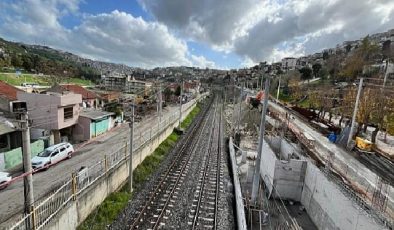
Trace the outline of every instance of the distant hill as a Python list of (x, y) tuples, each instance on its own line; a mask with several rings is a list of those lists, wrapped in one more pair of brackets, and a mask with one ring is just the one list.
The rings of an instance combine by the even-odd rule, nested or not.
[(54, 75), (66, 78), (72, 78), (76, 77), (91, 80), (96, 80), (100, 78), (101, 73), (105, 73), (109, 71), (114, 71), (128, 73), (132, 73), (135, 68), (132, 68), (124, 65), (104, 62), (87, 59), (71, 53), (40, 45), (32, 45), (7, 41), (1, 38), (0, 39), (0, 71), (5, 72), (10, 71), (14, 72), (15, 67), (29, 73), (42, 73), (48, 75)]

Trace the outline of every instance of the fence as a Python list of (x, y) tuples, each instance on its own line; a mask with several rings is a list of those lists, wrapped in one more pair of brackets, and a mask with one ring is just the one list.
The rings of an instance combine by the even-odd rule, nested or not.
[[(90, 166), (85, 168), (81, 168), (78, 172), (73, 173), (71, 177), (67, 180), (49, 196), (37, 204), (31, 207), (31, 212), (25, 215), (13, 224), (9, 229), (14, 230), (26, 230), (31, 229), (36, 230), (41, 229), (49, 223), (53, 217), (61, 211), (63, 207), (73, 200), (76, 200), (76, 197), (103, 176), (110, 170), (118, 166), (124, 161), (129, 159), (129, 147), (127, 141), (126, 144), (120, 147), (115, 148), (111, 153), (104, 156), (104, 159), (102, 159)], [(141, 151), (139, 150), (162, 133), (169, 127), (179, 120), (179, 111), (173, 113), (159, 123), (144, 132), (135, 133), (133, 139), (133, 153), (139, 152), (139, 154), (133, 154), (133, 165), (137, 165), (141, 163), (145, 157)], [(183, 107), (183, 111), (186, 111), (196, 104), (196, 100)]]

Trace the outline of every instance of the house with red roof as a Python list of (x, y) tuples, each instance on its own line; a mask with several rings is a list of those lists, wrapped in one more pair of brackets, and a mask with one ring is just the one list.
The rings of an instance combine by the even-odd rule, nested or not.
[(10, 104), (14, 101), (17, 101), (17, 92), (23, 92), (22, 90), (15, 87), (3, 81), (0, 81), (0, 111), (5, 112), (10, 112), (11, 108)]
[(53, 86), (46, 91), (50, 92), (54, 92), (63, 94), (66, 93), (71, 92), (75, 94), (79, 94), (82, 95), (82, 107), (86, 108), (94, 108), (101, 107), (100, 104), (100, 98), (96, 93), (89, 90), (79, 85), (67, 84), (63, 84), (61, 85), (57, 85)]

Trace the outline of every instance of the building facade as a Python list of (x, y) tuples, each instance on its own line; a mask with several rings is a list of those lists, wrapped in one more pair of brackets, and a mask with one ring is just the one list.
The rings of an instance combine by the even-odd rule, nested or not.
[(50, 131), (52, 137), (53, 134), (53, 143), (59, 143), (63, 141), (68, 141), (72, 138), (73, 126), (77, 124), (80, 111), (80, 105), (82, 102), (82, 95), (72, 93), (64, 94), (54, 93), (38, 94), (22, 92), (18, 92), (17, 96), (18, 100), (26, 102), (30, 120), (32, 120), (32, 128)]

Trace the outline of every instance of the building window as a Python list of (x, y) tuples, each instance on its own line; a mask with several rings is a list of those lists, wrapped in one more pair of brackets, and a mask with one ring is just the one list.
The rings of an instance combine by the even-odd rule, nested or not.
[(7, 134), (5, 135), (0, 135), (0, 149), (8, 149), (9, 145), (8, 144), (8, 136)]
[(64, 120), (68, 119), (72, 119), (73, 117), (73, 107), (65, 107), (64, 110)]

